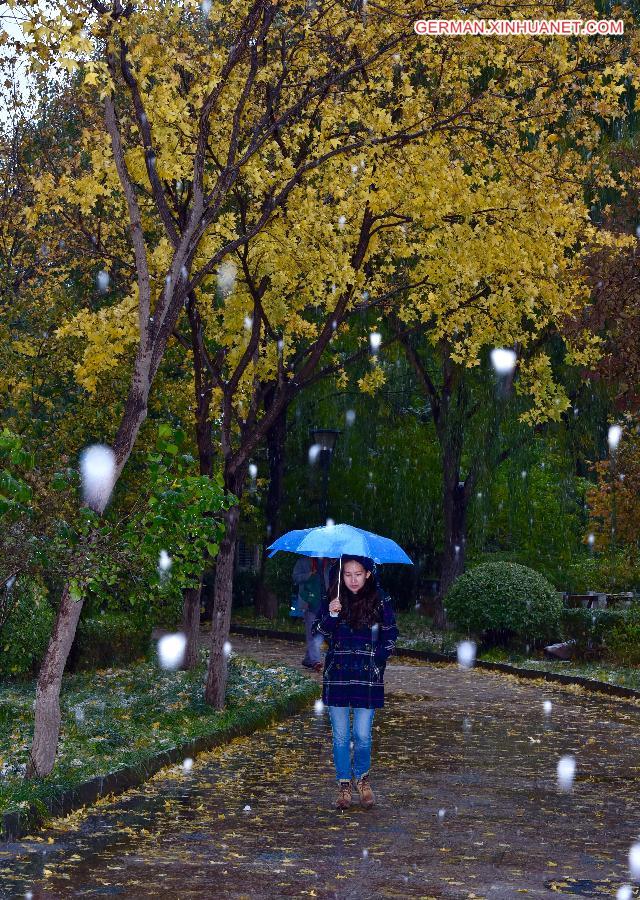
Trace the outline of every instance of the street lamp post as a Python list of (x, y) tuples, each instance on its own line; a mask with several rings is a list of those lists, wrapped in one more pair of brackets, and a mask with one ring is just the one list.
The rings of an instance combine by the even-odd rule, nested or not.
[(323, 519), (326, 524), (327, 518), (328, 488), (328, 473), (330, 464), (337, 439), (341, 432), (333, 429), (322, 429), (316, 428), (311, 430), (311, 437), (314, 445), (320, 448), (320, 460), (323, 472), (322, 503)]

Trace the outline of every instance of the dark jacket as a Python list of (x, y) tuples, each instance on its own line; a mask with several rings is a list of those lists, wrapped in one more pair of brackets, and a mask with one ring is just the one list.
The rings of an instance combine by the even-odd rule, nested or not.
[(342, 617), (330, 617), (328, 599), (324, 597), (318, 616), (313, 624), (312, 633), (324, 635), (329, 645), (325, 660), (323, 678), (323, 704), (331, 706), (349, 706), (357, 708), (381, 708), (384, 704), (383, 675), (387, 660), (394, 648), (398, 632), (389, 596), (378, 588), (379, 601), (378, 605), (377, 624), (370, 628), (352, 629)]

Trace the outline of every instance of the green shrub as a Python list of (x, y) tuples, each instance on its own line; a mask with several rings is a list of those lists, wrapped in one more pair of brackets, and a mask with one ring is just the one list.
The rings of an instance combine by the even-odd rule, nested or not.
[(619, 616), (605, 637), (606, 656), (613, 661), (625, 665), (640, 665), (640, 604), (632, 604), (623, 614)]
[(80, 621), (67, 666), (73, 671), (90, 670), (127, 664), (146, 655), (149, 650), (151, 634), (151, 624), (142, 625), (133, 621), (125, 615), (113, 613), (106, 613)]
[(623, 610), (602, 609), (592, 610), (584, 608), (577, 608), (573, 609), (563, 609), (561, 619), (562, 633), (565, 640), (575, 640), (578, 652), (582, 653), (589, 649), (598, 649), (608, 643), (610, 631), (621, 623), (627, 613)]
[(596, 553), (588, 556), (583, 555), (569, 567), (566, 584), (567, 589), (574, 593), (584, 593), (588, 591), (609, 592), (621, 592), (637, 589), (640, 585), (640, 555), (637, 550), (629, 548), (623, 548), (615, 551), (610, 549), (604, 553)]
[(532, 642), (554, 638), (559, 634), (562, 603), (560, 596), (549, 582), (535, 570), (511, 562), (489, 562), (471, 569), (456, 580), (447, 594), (445, 605), (449, 619), (460, 628), (483, 637), (494, 644), (516, 637)]
[(138, 631), (150, 633), (151, 627), (153, 626), (172, 631), (180, 630), (182, 626), (184, 600), (182, 591), (159, 592), (149, 609), (146, 617), (140, 613), (134, 620)]
[(45, 652), (52, 629), (55, 616), (54, 611), (46, 597), (46, 591), (40, 582), (25, 578), (19, 578), (9, 590), (5, 589), (0, 600), (0, 676), (20, 676), (27, 675), (36, 671)]

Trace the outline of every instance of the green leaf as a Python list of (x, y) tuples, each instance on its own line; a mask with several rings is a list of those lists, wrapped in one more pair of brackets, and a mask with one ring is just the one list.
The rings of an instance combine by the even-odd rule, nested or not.
[(83, 597), (83, 593), (77, 579), (71, 579), (69, 589), (70, 596), (73, 602), (77, 602), (81, 601)]
[(206, 546), (208, 551), (212, 556), (216, 556), (218, 554), (219, 550), (219, 545), (216, 543), (210, 543), (208, 542)]
[(0, 490), (5, 497), (14, 497), (19, 500), (28, 500), (30, 495), (30, 490), (27, 485), (12, 476), (7, 470), (0, 471)]

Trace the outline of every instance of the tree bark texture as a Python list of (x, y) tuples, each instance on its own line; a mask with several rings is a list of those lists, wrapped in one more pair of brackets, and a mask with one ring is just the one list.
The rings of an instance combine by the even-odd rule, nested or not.
[[(195, 302), (195, 297), (192, 293), (188, 298), (187, 311), (191, 333), (191, 345), (193, 354), (196, 421), (195, 432), (200, 474), (211, 477), (213, 470), (213, 447), (210, 414), (210, 409), (213, 385), (206, 369), (204, 336), (201, 318)], [(182, 629), (186, 639), (185, 657), (183, 663), (183, 669), (190, 670), (198, 664), (199, 656), (200, 618), (200, 606), (202, 586), (204, 578), (204, 559), (203, 570), (198, 587), (186, 588), (183, 592), (183, 606)]]
[(190, 670), (197, 666), (199, 658), (200, 606), (202, 583), (202, 578), (197, 587), (186, 588), (183, 592), (183, 605), (182, 630), (187, 639), (184, 659), (182, 667), (185, 670)]
[(217, 559), (214, 595), (214, 606), (211, 631), (210, 654), (205, 691), (205, 701), (217, 709), (224, 708), (227, 674), (227, 656), (224, 652), (224, 644), (228, 639), (231, 617), (233, 573), (239, 516), (239, 509), (237, 504), (225, 512), (225, 534), (221, 544)]
[(75, 635), (83, 604), (83, 600), (75, 601), (71, 598), (70, 587), (66, 585), (63, 592), (55, 624), (39, 674), (36, 691), (35, 720), (34, 735), (27, 770), (27, 777), (43, 777), (51, 773), (54, 765), (58, 742), (61, 717), (59, 699), (63, 672)]
[(439, 602), (436, 611), (436, 623), (441, 627), (446, 626), (446, 613), (444, 605), (447, 592), (457, 577), (464, 572), (467, 522), (467, 502), (464, 482), (459, 481), (459, 467), (452, 465), (452, 470), (448, 472), (445, 460), (445, 476), (443, 486), (443, 511), (444, 549), (442, 562), (440, 584), (438, 594)]
[[(59, 695), (65, 666), (75, 635), (83, 604), (82, 600), (72, 601), (69, 582), (64, 588), (55, 624), (39, 674), (36, 693), (34, 733), (26, 777), (44, 777), (52, 771), (57, 751), (60, 727), (60, 717)], [(136, 360), (136, 367), (122, 420), (113, 445), (116, 459), (115, 485), (131, 453), (140, 428), (146, 417), (148, 396), (150, 386), (148, 357), (140, 352)], [(104, 497), (96, 511), (102, 515), (110, 497)]]
[(463, 375), (446, 353), (443, 359), (443, 389), (439, 399), (437, 417), (435, 421), (436, 431), (441, 448), (443, 479), (443, 554), (439, 588), (436, 598), (434, 621), (438, 627), (444, 628), (448, 626), (445, 608), (445, 597), (452, 583), (464, 570), (468, 500), (474, 477), (470, 474), (465, 480), (461, 480), (462, 458), (467, 424), (468, 396)]
[(269, 430), (266, 437), (267, 443), (269, 474), (269, 482), (266, 503), (266, 532), (262, 550), (259, 576), (254, 599), (256, 614), (265, 616), (274, 620), (277, 616), (278, 597), (265, 589), (265, 574), (267, 554), (267, 546), (280, 536), (280, 510), (282, 506), (286, 435), (287, 408), (286, 404)]

